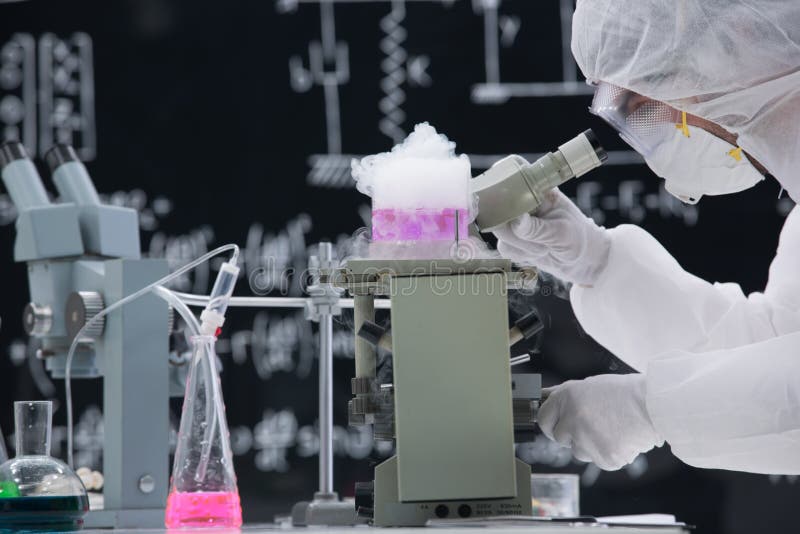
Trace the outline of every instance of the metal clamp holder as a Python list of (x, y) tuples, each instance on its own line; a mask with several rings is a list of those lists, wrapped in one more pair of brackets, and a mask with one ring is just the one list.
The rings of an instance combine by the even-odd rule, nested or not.
[(352, 525), (357, 523), (354, 505), (341, 501), (333, 488), (333, 317), (341, 314), (341, 307), (339, 303), (343, 290), (333, 286), (321, 273), (334, 269), (337, 265), (331, 243), (319, 243), (318, 255), (309, 258), (312, 282), (307, 289), (309, 296), (305, 310), (306, 319), (319, 323), (319, 490), (315, 493), (311, 502), (298, 502), (292, 509), (293, 524), (297, 526), (312, 525)]

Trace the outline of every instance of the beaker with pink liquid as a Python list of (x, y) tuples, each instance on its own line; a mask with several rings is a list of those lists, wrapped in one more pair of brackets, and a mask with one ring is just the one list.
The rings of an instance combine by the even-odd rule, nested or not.
[(469, 191), (470, 169), (468, 160), (461, 156), (440, 159), (408, 158), (388, 162), (375, 170), (372, 188), (372, 243), (370, 247), (370, 257), (432, 259), (449, 257), (451, 248), (469, 237), (469, 224), (474, 218), (471, 208), (471, 196)]
[(468, 235), (469, 213), (467, 208), (444, 207), (446, 208), (391, 208), (373, 209), (372, 214), (372, 241), (435, 241), (439, 240), (450, 241), (464, 238)]

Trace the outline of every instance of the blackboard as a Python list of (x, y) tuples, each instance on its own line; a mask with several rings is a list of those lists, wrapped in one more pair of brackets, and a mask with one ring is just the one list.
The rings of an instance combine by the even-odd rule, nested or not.
[[(246, 273), (269, 266), (284, 294), (299, 295), (299, 279), (279, 276), (287, 266), (302, 272), (314, 243), (326, 239), (341, 245), (369, 219), (368, 200), (353, 189), (348, 170), (352, 157), (387, 150), (418, 122), (428, 121), (457, 143), (457, 151), (469, 154), (476, 173), (509, 152), (533, 158), (591, 126), (611, 155), (608, 165), (563, 188), (589, 215), (608, 227), (630, 222), (642, 225), (660, 240), (688, 270), (711, 281), (738, 281), (747, 292), (763, 288), (782, 222), (793, 205), (770, 179), (744, 194), (704, 199), (697, 207), (686, 207), (666, 195), (659, 181), (613, 131), (586, 112), (591, 96), (568, 52), (571, 0), (271, 0), (235, 2), (144, 0), (0, 3), (0, 136), (21, 139), (38, 156), (56, 140), (75, 144), (106, 201), (140, 210), (144, 252), (153, 257), (168, 257), (174, 267), (222, 243), (235, 242), (243, 246)], [(316, 328), (298, 312), (232, 310), (218, 347), (224, 367), (222, 379), (246, 521), (264, 521), (312, 495), (316, 484)], [(699, 470), (682, 465), (666, 448), (647, 454), (619, 473), (603, 473), (541, 437), (517, 450), (537, 471), (581, 473), (583, 512), (592, 515), (668, 511), (708, 532), (757, 532), (766, 521), (771, 532), (795, 531), (790, 512), (800, 493), (797, 479)], [(64, 456), (63, 382), (48, 379), (21, 329), (21, 310), (28, 300), (25, 267), (12, 262), (15, 212), (6, 195), (0, 193), (0, 254), (4, 284), (0, 315), (0, 427), (11, 436), (13, 399), (56, 399), (55, 453)], [(545, 386), (602, 372), (625, 372), (627, 368), (580, 330), (560, 284), (547, 280), (535, 296), (512, 300), (513, 315), (537, 307), (546, 322), (544, 335), (526, 347), (535, 354), (525, 370), (544, 373)], [(347, 313), (337, 321), (335, 340), (336, 489), (349, 496), (356, 481), (370, 479), (371, 465), (391, 451), (374, 445), (368, 434), (345, 426), (353, 345)], [(77, 381), (77, 462), (100, 467), (100, 381)], [(180, 281), (179, 289), (205, 292), (214, 276), (214, 265)], [(176, 423), (181, 401), (170, 405)], [(252, 294), (243, 281), (236, 294)]]

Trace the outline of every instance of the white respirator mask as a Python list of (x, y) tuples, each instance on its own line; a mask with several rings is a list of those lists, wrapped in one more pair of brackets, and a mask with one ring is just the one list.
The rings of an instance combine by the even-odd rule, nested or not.
[(751, 164), (741, 149), (700, 128), (685, 125), (683, 130), (676, 129), (670, 138), (656, 147), (650, 155), (645, 158), (647, 164), (656, 174), (665, 179), (665, 190), (685, 203), (696, 204), (703, 195), (721, 195), (735, 193), (751, 188), (764, 179), (763, 175)]
[(753, 186), (765, 178), (749, 161), (741, 148), (732, 145), (703, 129), (690, 126), (686, 123), (686, 114), (661, 102), (653, 100), (628, 90), (601, 81), (597, 86), (590, 112), (602, 118), (617, 130), (622, 138), (642, 155), (649, 166), (656, 174), (665, 179), (665, 188), (672, 195), (689, 204), (696, 204), (703, 195), (720, 195), (738, 192)]

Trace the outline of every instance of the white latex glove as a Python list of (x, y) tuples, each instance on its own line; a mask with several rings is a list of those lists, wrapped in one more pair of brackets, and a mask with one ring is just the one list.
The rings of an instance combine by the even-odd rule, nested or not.
[(540, 408), (538, 415), (538, 424), (546, 436), (563, 445), (571, 447), (573, 455), (578, 460), (594, 463), (603, 470), (616, 470), (632, 462), (638, 455), (664, 443), (652, 424), (645, 405), (645, 376), (641, 374), (599, 375), (579, 381), (568, 381), (554, 388), (548, 388), (549, 397)]
[(546, 198), (533, 216), (525, 214), (493, 231), (498, 239), (497, 248), (501, 255), (523, 265), (532, 265), (563, 280), (588, 286), (592, 285), (607, 263), (610, 245), (610, 239), (605, 230), (583, 214), (571, 200), (555, 188), (546, 194)]

